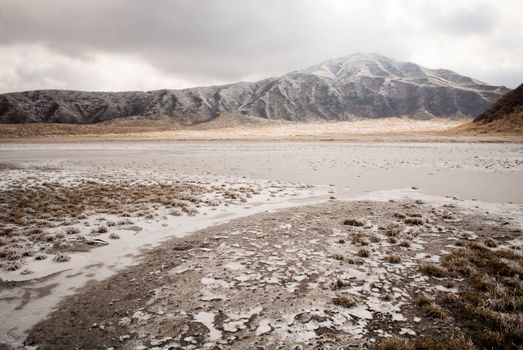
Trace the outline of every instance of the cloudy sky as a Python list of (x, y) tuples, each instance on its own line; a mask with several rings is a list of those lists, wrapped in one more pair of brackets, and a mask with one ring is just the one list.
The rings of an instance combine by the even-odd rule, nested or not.
[(446, 68), (491, 84), (515, 87), (523, 82), (523, 27), (520, 22), (523, 6), (522, 0), (209, 0), (0, 0), (0, 92), (6, 92), (48, 88), (94, 90), (144, 90), (164, 88), (181, 88), (264, 78), (307, 67), (327, 59), (359, 52), (376, 52), (404, 61), (410, 61), (432, 68)]

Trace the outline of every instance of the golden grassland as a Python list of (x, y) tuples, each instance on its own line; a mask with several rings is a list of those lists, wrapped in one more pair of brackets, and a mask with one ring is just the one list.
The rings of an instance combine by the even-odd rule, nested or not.
[(176, 140), (184, 141), (199, 140), (217, 140), (221, 141), (234, 140), (270, 140), (351, 141), (415, 141), (426, 142), (479, 141), (489, 142), (500, 141), (523, 142), (523, 128), (516, 122), (501, 120), (489, 125), (477, 125), (469, 120), (438, 119), (424, 120), (415, 120), (407, 118), (387, 118), (358, 120), (341, 122), (323, 122), (297, 123), (265, 120), (260, 118), (240, 119), (227, 115), (222, 115), (214, 120), (196, 125), (182, 125), (169, 118), (148, 119), (139, 117), (120, 119), (89, 125), (65, 124), (0, 124), (0, 142), (68, 142), (102, 140), (129, 141)]
[(523, 110), (509, 114), (503, 117), (488, 123), (468, 122), (458, 126), (450, 131), (452, 133), (466, 135), (475, 135), (475, 136), (488, 134), (493, 135), (523, 135)]

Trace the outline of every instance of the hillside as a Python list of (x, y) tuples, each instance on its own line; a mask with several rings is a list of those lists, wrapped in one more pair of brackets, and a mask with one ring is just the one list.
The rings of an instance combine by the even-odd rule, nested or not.
[(342, 121), (357, 118), (373, 118), (406, 116), (417, 119), (426, 119), (434, 117), (469, 118), (482, 112), (509, 90), (503, 87), (490, 86), (475, 80), (444, 69), (428, 69), (413, 63), (401, 62), (376, 54), (356, 54), (342, 58), (330, 60), (309, 68), (256, 82), (243, 82), (219, 86), (202, 87), (180, 90), (169, 90), (122, 92), (92, 92), (57, 90), (43, 90), (0, 94), (0, 123), (54, 123), (87, 124), (97, 123), (113, 119), (133, 116), (152, 117), (168, 116), (179, 125), (190, 125), (211, 121), (223, 113), (234, 115), (239, 121), (244, 116), (267, 119), (299, 122), (316, 121)]
[(484, 112), (477, 116), (474, 120), (475, 123), (489, 123), (500, 119), (504, 119), (510, 116), (520, 115), (523, 110), (523, 83), (520, 86), (513, 90), (509, 92), (502, 97), (488, 109)]
[(484, 112), (475, 117), (473, 121), (455, 129), (467, 133), (484, 134), (497, 133), (515, 135), (523, 135), (523, 83), (520, 86), (505, 95)]

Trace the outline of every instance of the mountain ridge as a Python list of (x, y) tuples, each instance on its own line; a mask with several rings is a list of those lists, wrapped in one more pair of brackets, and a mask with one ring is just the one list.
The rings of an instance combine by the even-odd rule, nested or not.
[(167, 116), (182, 124), (195, 124), (209, 121), (224, 113), (269, 119), (302, 122), (322, 120), (349, 120), (355, 118), (374, 118), (400, 116), (407, 116), (417, 119), (440, 117), (462, 118), (473, 117), (482, 112), (510, 89), (503, 87), (492, 86), (445, 69), (429, 69), (410, 62), (402, 62), (374, 53), (370, 54), (356, 54), (324, 61), (316, 65), (279, 76), (252, 82), (242, 82), (177, 90), (164, 89), (149, 91), (102, 92), (66, 90), (38, 90), (0, 94), (0, 123), (28, 123), (32, 122), (88, 124), (133, 116)]

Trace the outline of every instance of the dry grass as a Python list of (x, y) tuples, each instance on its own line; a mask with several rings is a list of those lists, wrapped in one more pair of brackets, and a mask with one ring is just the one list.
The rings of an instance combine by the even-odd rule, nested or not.
[(406, 215), (402, 213), (395, 213), (392, 215), (396, 218), (401, 219), (405, 219), (406, 217)]
[(417, 306), (423, 307), (431, 304), (433, 300), (425, 294), (421, 294), (417, 296), (414, 301)]
[(393, 224), (389, 224), (385, 229), (386, 235), (389, 237), (396, 237), (400, 234), (403, 229), (404, 228), (400, 225), (396, 223), (391, 223)]
[(423, 220), (421, 218), (415, 217), (409, 217), (404, 220), (405, 225), (406, 224), (411, 225), (423, 225)]
[(447, 315), (446, 314), (443, 308), (437, 304), (433, 302), (429, 303), (429, 304), (424, 306), (424, 311), (426, 316), (430, 318), (436, 319), (437, 318), (443, 318)]
[(367, 236), (365, 233), (361, 232), (355, 232), (357, 233), (353, 233), (351, 238), (352, 244), (357, 245), (368, 245), (369, 243), (367, 240)]
[(72, 140), (175, 140), (244, 140), (261, 139), (265, 140), (302, 139), (312, 140), (319, 139), (374, 139), (378, 138), (424, 140), (441, 140), (447, 137), (438, 135), (443, 131), (448, 130), (463, 123), (462, 121), (438, 118), (427, 120), (420, 120), (393, 117), (389, 118), (367, 119), (345, 122), (322, 122), (296, 123), (277, 121), (271, 121), (263, 118), (247, 117), (236, 118), (223, 112), (218, 118), (209, 122), (193, 125), (184, 125), (174, 122), (172, 118), (131, 117), (118, 119), (90, 125), (41, 123), (37, 124), (8, 124), (0, 125), (0, 139), (39, 138), (58, 138)]
[(490, 248), (491, 248), (497, 247), (497, 245), (496, 241), (490, 238), (485, 240), (484, 241), (485, 246), (486, 246)]
[(474, 122), (468, 122), (447, 131), (447, 134), (452, 135), (494, 135), (504, 135), (508, 136), (512, 135), (521, 136), (523, 133), (523, 110), (522, 110), (507, 114), (503, 117), (488, 123)]
[(451, 274), (446, 268), (436, 264), (432, 263), (422, 263), (419, 268), (422, 272), (430, 276), (439, 278), (450, 277), (452, 276), (452, 272)]
[[(156, 217), (156, 210), (163, 208), (168, 212), (176, 211), (176, 215), (195, 215), (198, 211), (197, 207), (214, 206), (221, 202), (225, 204), (242, 203), (257, 192), (249, 187), (232, 188), (224, 186), (202, 186), (190, 183), (176, 182), (161, 183), (153, 181), (145, 183), (128, 180), (111, 180), (101, 179), (96, 181), (90, 180), (80, 180), (68, 185), (64, 185), (58, 182), (37, 182), (29, 184), (15, 181), (9, 186), (0, 190), (0, 236), (7, 246), (13, 247), (19, 244), (23, 249), (20, 254), (2, 249), (0, 253), (0, 262), (22, 260), (23, 251), (27, 252), (25, 256), (31, 255), (36, 246), (46, 246), (47, 252), (73, 250), (76, 246), (84, 244), (79, 240), (69, 240), (68, 236), (79, 236), (80, 230), (75, 226), (92, 215), (106, 214), (121, 217), (135, 216), (151, 219)], [(100, 218), (98, 226), (91, 231), (93, 235), (109, 232), (108, 226), (113, 226), (132, 223), (129, 219), (114, 222)], [(45, 231), (65, 225), (62, 232), (50, 233)], [(217, 195), (218, 199), (206, 199), (208, 192)]]
[(360, 219), (345, 219), (343, 222), (344, 225), (358, 227), (362, 227), (365, 225), (365, 221)]
[(39, 253), (35, 255), (34, 259), (37, 260), (43, 260), (47, 259), (47, 255), (44, 253)]
[(370, 252), (369, 249), (364, 248), (360, 248), (359, 250), (358, 248), (357, 255), (361, 257), (366, 258), (370, 256)]
[(418, 337), (412, 340), (409, 340), (396, 337), (383, 340), (378, 347), (379, 350), (478, 350), (470, 341), (454, 337), (450, 337), (440, 337), (436, 338), (428, 337)]
[(445, 277), (452, 276), (458, 278), (455, 284), (460, 289), (460, 294), (440, 293), (434, 302), (428, 298), (419, 303), (430, 317), (443, 317), (448, 314), (453, 317), (454, 323), (466, 333), (479, 348), (486, 349), (520, 349), (518, 345), (523, 344), (523, 257), (516, 253), (504, 250), (493, 250), (482, 244), (463, 242), (462, 247), (454, 250), (443, 258), (440, 265), (432, 264), (425, 264), (420, 268), (424, 273), (436, 277)]
[(409, 240), (404, 239), (402, 240), (401, 240), (399, 244), (401, 247), (408, 248), (412, 245), (411, 244)]
[(392, 253), (388, 255), (385, 258), (386, 261), (393, 264), (396, 264), (401, 262), (401, 256), (400, 256), (396, 254)]
[(357, 305), (357, 299), (351, 296), (340, 296), (333, 298), (332, 303), (335, 305), (347, 308), (353, 307), (353, 306)]
[(379, 243), (380, 241), (380, 237), (374, 234), (371, 234), (369, 237), (370, 241), (373, 243)]
[(338, 279), (333, 283), (332, 288), (333, 290), (337, 290), (345, 288), (350, 285), (350, 284), (343, 281), (339, 279)]
[(106, 233), (108, 232), (108, 228), (106, 226), (102, 225), (103, 226), (100, 226), (93, 232), (101, 234)]
[(345, 260), (345, 256), (339, 253), (334, 253), (332, 257), (336, 260), (343, 261)]
[(72, 258), (67, 254), (62, 252), (58, 252), (53, 259), (53, 261), (60, 262), (66, 262), (70, 260)]
[(70, 227), (66, 229), (65, 233), (69, 235), (79, 234), (80, 233), (80, 229), (79, 229), (75, 227)]

